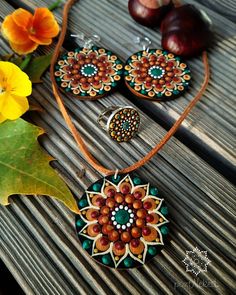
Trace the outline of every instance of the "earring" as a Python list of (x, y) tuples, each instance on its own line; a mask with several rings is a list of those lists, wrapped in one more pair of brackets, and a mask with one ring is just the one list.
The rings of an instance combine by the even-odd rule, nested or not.
[(110, 136), (114, 140), (118, 142), (126, 142), (132, 139), (138, 131), (140, 124), (140, 116), (137, 110), (131, 106), (123, 106), (125, 107), (117, 106), (112, 106), (105, 109), (99, 116), (97, 121), (101, 128), (103, 128)]
[(119, 85), (123, 72), (123, 66), (121, 60), (112, 52), (106, 49), (95, 46), (95, 42), (99, 42), (100, 40), (99, 36), (95, 35), (88, 38), (82, 33), (80, 34), (70, 36), (78, 38), (80, 42), (80, 46), (74, 50), (61, 55), (55, 67), (55, 74), (57, 83), (60, 89), (70, 94), (73, 94), (76, 98), (81, 99), (95, 100), (103, 97), (107, 95)]
[(126, 62), (124, 74), (125, 82), (129, 90), (137, 97), (150, 100), (167, 100), (179, 96), (188, 88), (190, 79), (191, 79), (190, 71), (186, 63), (182, 61), (180, 57), (176, 56), (172, 53), (159, 49), (149, 49), (151, 42), (149, 38), (138, 38), (134, 42), (143, 45), (143, 50), (135, 53), (131, 56), (130, 56)]

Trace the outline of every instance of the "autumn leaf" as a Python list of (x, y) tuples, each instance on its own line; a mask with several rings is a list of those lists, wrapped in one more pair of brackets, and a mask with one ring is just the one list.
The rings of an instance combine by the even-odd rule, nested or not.
[(24, 71), (29, 77), (32, 83), (40, 83), (42, 82), (41, 77), (42, 75), (49, 66), (51, 61), (52, 54), (48, 54), (48, 55), (39, 56), (32, 59), (24, 70)]
[(49, 164), (49, 162), (53, 160), (53, 158), (46, 154), (39, 145), (37, 139), (38, 136), (43, 133), (43, 130), (21, 119), (18, 119), (14, 121), (6, 121), (0, 125), (0, 204), (5, 205), (9, 204), (8, 197), (14, 194), (39, 195), (50, 196), (57, 199), (62, 202), (71, 210), (78, 213), (76, 201), (68, 188)]

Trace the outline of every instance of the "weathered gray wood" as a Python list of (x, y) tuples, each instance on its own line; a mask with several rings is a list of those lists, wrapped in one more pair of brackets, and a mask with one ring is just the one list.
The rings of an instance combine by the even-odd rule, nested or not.
[[(74, 215), (58, 202), (52, 199), (41, 197), (35, 198), (13, 197), (10, 207), (0, 207), (0, 256), (6, 264), (27, 294), (232, 294), (235, 283), (234, 265), (235, 257), (235, 226), (235, 188), (216, 171), (174, 137), (155, 158), (137, 172), (143, 179), (148, 179), (159, 187), (170, 209), (171, 229), (170, 241), (159, 256), (143, 268), (126, 271), (109, 270), (97, 264), (89, 258), (80, 246), (74, 230)], [(163, 128), (142, 112), (142, 129), (136, 139), (127, 144), (118, 145), (110, 140), (96, 124), (97, 117), (103, 108), (112, 104), (130, 104), (129, 100), (116, 92), (108, 98), (95, 102), (84, 102), (70, 99), (64, 95), (67, 106), (78, 128), (89, 145), (91, 152), (105, 165), (112, 168), (120, 168), (130, 164), (144, 155), (158, 142), (165, 132)], [(87, 186), (101, 176), (88, 165), (81, 155), (61, 116), (52, 94), (48, 73), (42, 85), (35, 86), (32, 99), (44, 108), (45, 112), (31, 115), (32, 121), (46, 130), (47, 134), (40, 139), (42, 145), (57, 161), (51, 164), (57, 169), (78, 198)], [(216, 281), (217, 288), (206, 288), (195, 285), (191, 290), (185, 283), (194, 284), (194, 275), (185, 272), (183, 261), (186, 250), (192, 250), (196, 246), (207, 251), (211, 262), (206, 273), (199, 275), (200, 282), (206, 281), (211, 282)], [(95, 4), (91, 1), (80, 1), (80, 5), (73, 8), (74, 14), (70, 18), (70, 25), (75, 26), (79, 19), (84, 30), (92, 32), (93, 28), (86, 21), (91, 15), (90, 8), (85, 16), (85, 8)], [(124, 4), (114, 3), (124, 23), (117, 34), (117, 40), (124, 33), (130, 34), (122, 27), (126, 24), (134, 30), (134, 24), (124, 19)], [(115, 30), (111, 28), (111, 33), (107, 31), (111, 12), (105, 9), (107, 25), (102, 35), (104, 45), (111, 43), (107, 35), (114, 34)], [(0, 20), (12, 10), (11, 6), (1, 0)], [(115, 52), (120, 51), (122, 57), (127, 55), (129, 44), (123, 53), (122, 38), (120, 43), (112, 45)], [(111, 2), (103, 0), (99, 2), (94, 16), (101, 14), (105, 2), (110, 8)], [(6, 42), (0, 39), (1, 54), (9, 50)], [(78, 174), (83, 168), (87, 169), (85, 177), (79, 178)], [(36, 1), (23, 1), (33, 9)], [(200, 83), (201, 76), (196, 73), (196, 83)], [(170, 103), (171, 107), (176, 108), (177, 101)], [(209, 99), (214, 100), (213, 93), (208, 93)], [(215, 126), (221, 126), (222, 122), (214, 121)], [(233, 78), (229, 77), (229, 84), (233, 86)], [(192, 66), (197, 67), (198, 61), (194, 60)], [(37, 1), (37, 6), (42, 5), (43, 1)], [(205, 119), (200, 107), (200, 116)], [(214, 110), (208, 114), (214, 117)], [(218, 82), (222, 83), (215, 74)], [(223, 108), (228, 107), (224, 102)], [(175, 284), (182, 285), (177, 288)], [(231, 50), (229, 45), (226, 49)]]

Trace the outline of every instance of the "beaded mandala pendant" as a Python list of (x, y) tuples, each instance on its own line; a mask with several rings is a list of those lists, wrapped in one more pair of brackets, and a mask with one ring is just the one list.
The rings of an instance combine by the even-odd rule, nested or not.
[(126, 62), (124, 76), (125, 74), (125, 82), (130, 91), (138, 97), (151, 100), (164, 100), (173, 98), (178, 96), (184, 92), (188, 88), (190, 79), (191, 79), (190, 71), (186, 63), (182, 62), (180, 57), (175, 57), (174, 54), (161, 50), (152, 49), (148, 50), (140, 51), (131, 56)]
[(81, 214), (76, 216), (76, 228), (78, 236), (83, 248), (98, 262), (108, 267), (121, 269), (141, 266), (155, 256), (160, 250), (168, 233), (167, 221), (166, 216), (169, 213), (163, 199), (159, 197), (158, 189), (152, 186), (148, 183), (144, 183), (140, 178), (127, 175), (118, 175), (117, 177), (113, 176), (109, 176), (99, 180), (87, 189), (78, 203)]
[(79, 99), (97, 99), (109, 94), (113, 90), (117, 87), (123, 74), (123, 66), (121, 60), (113, 53), (103, 48), (93, 46), (90, 48), (80, 47), (61, 56), (55, 67), (55, 74), (57, 83), (60, 88), (68, 93), (75, 95)]

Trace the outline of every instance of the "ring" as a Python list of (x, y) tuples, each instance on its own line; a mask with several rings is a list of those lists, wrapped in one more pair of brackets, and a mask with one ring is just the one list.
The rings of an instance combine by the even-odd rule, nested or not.
[(138, 112), (134, 107), (130, 106), (125, 106), (123, 107), (119, 106), (112, 106), (107, 108), (99, 115), (98, 119), (98, 123), (110, 136), (114, 140), (118, 142), (126, 142), (132, 139), (138, 131), (140, 124), (140, 116)]

